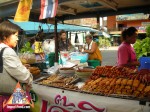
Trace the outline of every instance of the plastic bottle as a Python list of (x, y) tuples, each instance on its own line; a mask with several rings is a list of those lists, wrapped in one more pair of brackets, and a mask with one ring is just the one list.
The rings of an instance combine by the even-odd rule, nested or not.
[(46, 67), (49, 68), (50, 67), (49, 64), (49, 55), (47, 54), (45, 54), (45, 59)]

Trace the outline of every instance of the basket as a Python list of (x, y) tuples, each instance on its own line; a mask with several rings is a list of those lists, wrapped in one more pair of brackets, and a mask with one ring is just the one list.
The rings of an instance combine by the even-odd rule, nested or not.
[(33, 67), (38, 67), (43, 73), (43, 70), (47, 68), (46, 65), (46, 63), (42, 62), (35, 62), (37, 63), (29, 64)]

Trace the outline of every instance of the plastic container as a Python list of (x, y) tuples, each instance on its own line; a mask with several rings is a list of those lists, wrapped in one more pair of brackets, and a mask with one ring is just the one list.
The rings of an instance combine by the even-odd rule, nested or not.
[(75, 69), (71, 68), (73, 69), (61, 68), (60, 67), (59, 71), (61, 75), (66, 76), (73, 76), (75, 73)]
[(88, 66), (94, 66), (92, 67), (96, 68), (96, 66), (100, 66), (101, 64), (99, 60), (88, 60), (87, 63), (88, 61)]
[(140, 61), (140, 65), (138, 69), (138, 70), (145, 69), (149, 69), (150, 71), (150, 57), (142, 57), (138, 60)]
[(47, 54), (45, 54), (45, 59), (46, 67), (49, 68), (49, 55)]
[(94, 71), (94, 69), (89, 69), (85, 68), (87, 69), (82, 69), (78, 70), (75, 72), (77, 76), (83, 80), (87, 80), (91, 75)]
[(83, 53), (77, 52), (73, 52), (71, 55), (71, 60), (80, 60), (80, 63), (84, 63), (87, 62), (88, 58), (88, 53)]
[(66, 65), (67, 61), (70, 57), (69, 52), (67, 51), (60, 51), (59, 58), (59, 64)]

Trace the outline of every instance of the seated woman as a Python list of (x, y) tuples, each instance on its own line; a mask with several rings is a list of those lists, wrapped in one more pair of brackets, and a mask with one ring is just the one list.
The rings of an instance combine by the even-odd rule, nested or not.
[(90, 35), (87, 35), (85, 36), (86, 44), (84, 47), (84, 51), (82, 51), (89, 54), (89, 58), (87, 59), (92, 60), (99, 60), (101, 64), (102, 62), (102, 56), (98, 46), (97, 43), (93, 41), (93, 39), (92, 35), (88, 34)]
[(133, 44), (136, 42), (137, 35), (138, 37), (137, 29), (134, 27), (129, 27), (129, 28), (123, 31), (122, 33), (122, 37), (123, 41), (119, 47), (118, 50), (118, 57), (117, 62), (118, 66), (122, 66), (131, 68), (135, 69), (137, 65), (138, 67), (140, 64), (136, 57), (135, 51), (134, 50), (132, 46), (130, 45)]

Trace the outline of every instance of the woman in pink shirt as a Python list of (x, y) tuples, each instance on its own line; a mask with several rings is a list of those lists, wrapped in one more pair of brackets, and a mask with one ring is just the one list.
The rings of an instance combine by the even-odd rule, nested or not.
[(117, 63), (118, 61), (118, 66), (122, 66), (131, 68), (135, 69), (137, 65), (138, 67), (140, 64), (136, 57), (135, 51), (134, 50), (131, 44), (134, 44), (136, 41), (137, 35), (138, 37), (137, 29), (134, 27), (129, 27), (129, 28), (124, 30), (122, 33), (123, 42), (121, 44), (118, 49), (118, 58)]

